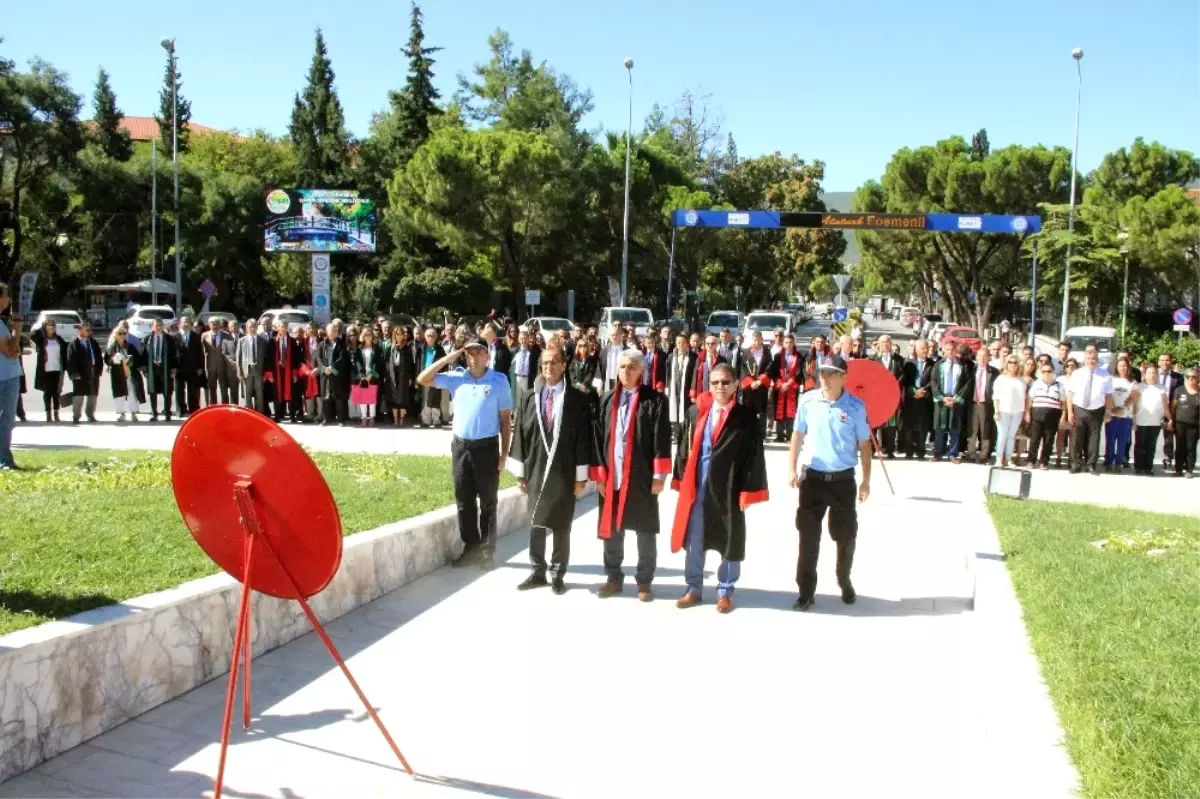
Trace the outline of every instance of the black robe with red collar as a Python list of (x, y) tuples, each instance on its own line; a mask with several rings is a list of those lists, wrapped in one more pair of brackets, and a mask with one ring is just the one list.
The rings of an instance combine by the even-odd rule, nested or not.
[[(671, 474), (671, 433), (666, 396), (648, 386), (642, 385), (637, 388), (630, 408), (631, 417), (625, 442), (614, 441), (618, 427), (617, 415), (620, 405), (620, 395), (624, 389), (619, 386), (606, 394), (600, 400), (594, 425), (593, 467), (589, 471), (589, 478), (605, 487), (600, 503), (598, 536), (606, 540), (614, 530), (631, 530), (641, 533), (658, 533), (660, 528), (658, 498), (651, 490), (654, 475), (663, 475), (666, 480)], [(617, 504), (610, 502), (615, 490), (614, 446), (625, 445), (624, 471)]]
[(643, 351), (645, 362), (645, 373), (649, 375), (649, 386), (660, 392), (664, 392), (666, 388), (667, 374), (667, 363), (670, 355), (656, 346), (647, 351)]
[[(755, 412), (743, 405), (731, 403), (719, 429), (714, 429), (708, 478), (704, 486), (703, 504), (705, 549), (720, 552), (725, 560), (742, 561), (745, 556), (745, 508), (769, 499), (763, 442)], [(696, 496), (703, 437), (713, 405), (712, 395), (706, 391), (688, 412), (687, 424), (675, 457), (672, 488), (679, 492), (672, 528), (672, 552), (679, 552), (684, 546), (690, 516)]]

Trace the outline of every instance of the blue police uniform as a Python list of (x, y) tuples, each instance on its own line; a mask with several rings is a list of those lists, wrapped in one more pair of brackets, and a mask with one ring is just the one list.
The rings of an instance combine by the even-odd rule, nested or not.
[(837, 546), (837, 577), (844, 601), (849, 604), (856, 599), (849, 575), (856, 543), (857, 523), (855, 468), (860, 444), (871, 439), (865, 403), (844, 389), (836, 400), (826, 400), (821, 390), (809, 391), (801, 397), (795, 424), (795, 430), (805, 436), (804, 445), (812, 451), (811, 465), (804, 470), (796, 519), (800, 540), (796, 580), (801, 594), (795, 605), (796, 610), (807, 610), (815, 596), (822, 522), (827, 510), (829, 532)]
[(512, 397), (508, 377), (490, 369), (477, 379), (466, 369), (461, 368), (434, 375), (434, 387), (448, 391), (454, 404), (452, 453), (452, 470), (461, 538), (464, 544), (464, 552), (455, 565), (463, 565), (482, 553), (485, 567), (490, 563), (495, 547), (500, 464), (499, 437), (502, 427), (501, 412), (512, 410)]

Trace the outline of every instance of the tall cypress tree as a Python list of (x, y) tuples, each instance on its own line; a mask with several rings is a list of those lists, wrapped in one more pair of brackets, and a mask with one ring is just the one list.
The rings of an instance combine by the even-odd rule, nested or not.
[(398, 143), (401, 149), (398, 166), (404, 166), (415, 151), (430, 137), (430, 117), (440, 114), (441, 110), (437, 104), (440, 95), (433, 85), (433, 66), (435, 61), (431, 56), (443, 48), (424, 46), (423, 16), (419, 7), (413, 2), (411, 9), (410, 38), (403, 52), (409, 60), (409, 74), (404, 88), (401, 92), (389, 91), (389, 97), (397, 123)]
[(314, 54), (305, 91), (295, 96), (293, 113), (289, 129), (298, 159), (298, 176), (301, 186), (321, 188), (347, 188), (351, 178), (349, 147), (349, 137), (345, 129), (343, 111), (334, 86), (334, 74), (321, 30), (317, 29)]
[(118, 161), (128, 161), (132, 155), (132, 146), (129, 134), (121, 126), (122, 113), (116, 105), (116, 98), (110, 84), (108, 73), (102, 67), (99, 71), (93, 98), (94, 105), (95, 139), (107, 156)]
[[(160, 144), (163, 152), (169, 157), (172, 152), (172, 118), (173, 108), (172, 85), (172, 56), (168, 52), (163, 87), (160, 91), (160, 113), (155, 117), (158, 124)], [(178, 149), (180, 153), (187, 152), (190, 131), (189, 124), (191, 118), (190, 101), (183, 97), (181, 90), (182, 85), (181, 76), (176, 68), (175, 75), (175, 91), (177, 95)]]

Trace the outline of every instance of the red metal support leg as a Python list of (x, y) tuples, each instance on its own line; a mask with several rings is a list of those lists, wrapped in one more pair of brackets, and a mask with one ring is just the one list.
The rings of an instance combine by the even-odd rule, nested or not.
[(882, 451), (874, 430), (870, 430), (871, 438), (880, 467), (884, 474), (890, 490), (893, 495), (895, 495), (895, 491), (887, 471), (884, 454)]

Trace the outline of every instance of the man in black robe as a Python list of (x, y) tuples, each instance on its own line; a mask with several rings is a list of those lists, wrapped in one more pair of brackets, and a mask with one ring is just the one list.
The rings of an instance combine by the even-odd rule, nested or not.
[(932, 392), (934, 361), (929, 358), (928, 342), (920, 339), (916, 345), (916, 357), (904, 364), (902, 383), (902, 433), (905, 444), (906, 458), (924, 459), (926, 452), (926, 443), (933, 421), (934, 404)]
[(633, 530), (637, 535), (638, 561), (636, 576), (639, 599), (644, 602), (652, 601), (651, 585), (656, 567), (659, 524), (658, 498), (671, 471), (671, 431), (664, 394), (642, 384), (644, 358), (640, 350), (630, 349), (620, 353), (617, 368), (619, 384), (601, 398), (594, 425), (596, 446), (590, 475), (601, 493), (598, 536), (604, 541), (604, 562), (607, 581), (597, 594), (603, 599), (622, 592), (625, 530)]
[(761, 437), (766, 438), (769, 393), (771, 384), (770, 374), (772, 367), (772, 360), (770, 350), (764, 346), (761, 332), (754, 331), (751, 346), (744, 352), (738, 371), (740, 378), (740, 401), (755, 414)]
[(177, 367), (177, 377), (175, 385), (177, 411), (181, 419), (200, 409), (200, 391), (206, 386), (205, 365), (205, 357), (200, 334), (194, 331), (192, 320), (188, 315), (180, 318), (180, 330), (174, 337), (176, 341), (178, 358)]
[(737, 388), (736, 375), (731, 365), (722, 363), (711, 370), (709, 388), (688, 411), (687, 423), (675, 457), (672, 487), (679, 492), (672, 530), (672, 553), (687, 547), (685, 574), (687, 590), (675, 605), (679, 608), (689, 608), (701, 603), (705, 557), (707, 549), (721, 553), (722, 561), (718, 569), (717, 612), (726, 613), (731, 610), (734, 589), (745, 554), (745, 510), (749, 505), (769, 500), (763, 441), (756, 415), (751, 409), (734, 401)]
[[(570, 536), (576, 500), (586, 488), (592, 451), (590, 405), (586, 395), (569, 385), (565, 379), (566, 364), (560, 347), (548, 347), (540, 356), (540, 377), (525, 395), (517, 416), (516, 429), (507, 465), (510, 472), (516, 476), (522, 492), (529, 494), (531, 522), (530, 555), (533, 571), (517, 588), (524, 590), (551, 585), (555, 595), (566, 591), (564, 579), (569, 562)], [(547, 530), (554, 535), (550, 569), (553, 574), (552, 582), (547, 582), (545, 553)]]
[(328, 426), (337, 423), (344, 425), (348, 422), (348, 406), (351, 384), (352, 365), (348, 349), (341, 336), (341, 325), (334, 321), (327, 328), (327, 334), (318, 351), (317, 366), (321, 404), (324, 416), (321, 426)]
[(157, 318), (152, 321), (152, 333), (143, 344), (147, 392), (151, 408), (151, 422), (157, 421), (159, 415), (158, 404), (161, 396), (166, 421), (171, 421), (171, 405), (177, 366), (177, 355), (174, 341), (164, 330), (162, 319)]

